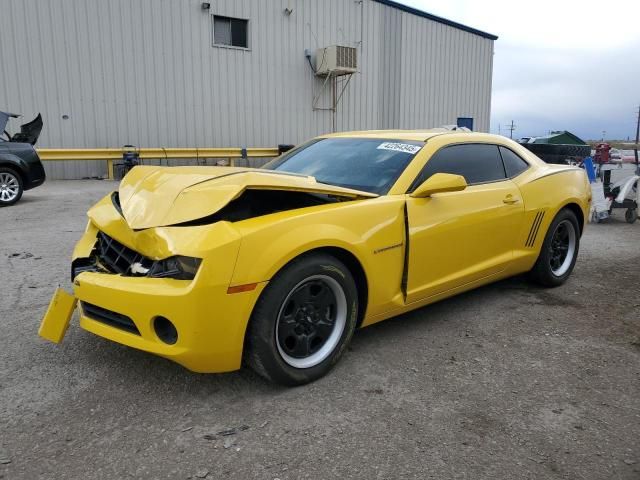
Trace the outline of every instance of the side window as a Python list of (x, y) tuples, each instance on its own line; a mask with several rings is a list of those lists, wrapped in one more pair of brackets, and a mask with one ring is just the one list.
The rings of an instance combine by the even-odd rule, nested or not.
[(504, 180), (506, 176), (497, 145), (479, 144), (461, 144), (445, 147), (437, 152), (431, 157), (414, 183), (412, 190), (436, 173), (449, 173), (463, 176), (468, 184), (477, 184)]
[(524, 171), (529, 168), (529, 164), (524, 160), (512, 151), (510, 149), (500, 146), (499, 148), (502, 158), (507, 177), (510, 178), (514, 177), (518, 175)]

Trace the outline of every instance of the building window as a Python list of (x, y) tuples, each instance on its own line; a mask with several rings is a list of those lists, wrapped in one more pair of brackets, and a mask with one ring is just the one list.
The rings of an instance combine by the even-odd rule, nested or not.
[(216, 46), (226, 46), (242, 48), (248, 48), (248, 20), (214, 15), (213, 18), (213, 44)]

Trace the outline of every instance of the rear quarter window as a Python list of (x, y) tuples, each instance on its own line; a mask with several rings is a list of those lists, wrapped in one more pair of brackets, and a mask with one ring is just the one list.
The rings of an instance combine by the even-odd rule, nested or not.
[(503, 161), (506, 174), (508, 178), (512, 178), (518, 175), (523, 172), (529, 168), (529, 164), (519, 156), (508, 148), (500, 146), (499, 148), (501, 156)]

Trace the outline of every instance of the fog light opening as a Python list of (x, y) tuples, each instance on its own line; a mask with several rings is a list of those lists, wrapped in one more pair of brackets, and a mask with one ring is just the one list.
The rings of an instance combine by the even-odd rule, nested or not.
[(158, 316), (154, 318), (153, 324), (155, 332), (159, 339), (165, 343), (171, 345), (176, 343), (178, 338), (178, 334), (177, 330), (171, 321), (166, 318), (161, 316)]

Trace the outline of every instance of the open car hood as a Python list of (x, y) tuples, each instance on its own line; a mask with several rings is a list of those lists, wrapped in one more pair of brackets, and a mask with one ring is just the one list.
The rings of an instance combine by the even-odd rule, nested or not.
[(376, 198), (377, 194), (319, 183), (312, 177), (268, 170), (231, 167), (173, 167), (137, 166), (130, 171), (121, 182), (119, 190), (119, 199), (122, 213), (129, 226), (135, 230), (180, 224), (197, 220), (213, 215), (239, 196), (246, 190), (271, 190), (304, 192), (330, 195), (346, 199)]
[(10, 136), (8, 132), (6, 132), (6, 126), (10, 118), (18, 118), (22, 115), (0, 111), (0, 135), (5, 135), (9, 141), (20, 143), (28, 143), (32, 145), (35, 145), (39, 137), (43, 127), (43, 121), (40, 113), (31, 121), (20, 126), (20, 132)]
[(1, 134), (5, 131), (9, 118), (17, 118), (21, 115), (12, 113), (0, 111), (0, 134)]

